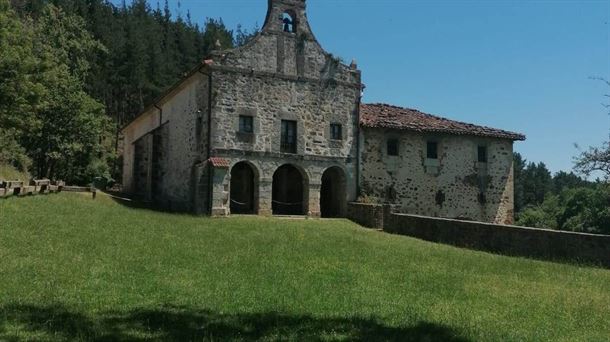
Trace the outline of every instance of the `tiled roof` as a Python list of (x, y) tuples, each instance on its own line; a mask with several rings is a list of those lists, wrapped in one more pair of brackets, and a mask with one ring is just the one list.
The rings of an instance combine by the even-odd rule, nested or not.
[(212, 157), (208, 159), (208, 161), (213, 167), (218, 168), (228, 168), (230, 167), (230, 163), (229, 160), (222, 158), (216, 157)]
[(414, 109), (405, 108), (384, 104), (361, 104), (360, 122), (363, 127), (380, 128), (387, 128), (403, 130), (408, 130), (420, 132), (437, 132), (450, 134), (465, 135), (499, 138), (514, 140), (525, 140), (525, 135), (513, 132), (482, 126), (456, 121), (424, 113)]

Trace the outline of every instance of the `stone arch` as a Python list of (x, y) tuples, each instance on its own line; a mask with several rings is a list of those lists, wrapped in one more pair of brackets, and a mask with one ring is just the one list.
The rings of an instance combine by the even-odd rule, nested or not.
[(297, 33), (298, 21), (296, 13), (293, 10), (289, 9), (282, 14), (282, 19), (281, 17), (283, 27), (282, 27), (284, 32), (295, 33)]
[(309, 201), (309, 178), (307, 172), (300, 167), (292, 164), (284, 164), (276, 169), (273, 176), (272, 189), (272, 210), (274, 215), (305, 215), (308, 213)]
[(234, 164), (230, 173), (230, 212), (233, 214), (257, 214), (259, 210), (259, 205), (258, 201), (259, 195), (259, 184), (260, 174), (257, 167), (252, 163), (248, 161), (241, 161)]
[(345, 170), (342, 168), (337, 166), (333, 166), (328, 168), (323, 172), (321, 180), (320, 197), (320, 212), (322, 217), (326, 218), (339, 217), (343, 217), (346, 215), (347, 201), (347, 176)]

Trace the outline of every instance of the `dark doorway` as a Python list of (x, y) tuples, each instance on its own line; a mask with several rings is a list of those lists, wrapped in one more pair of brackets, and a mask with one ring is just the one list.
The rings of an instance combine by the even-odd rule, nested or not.
[(344, 210), (346, 203), (346, 186), (345, 175), (342, 169), (338, 167), (331, 167), (325, 171), (322, 177), (320, 204), (321, 216), (325, 218), (341, 217), (345, 215)]
[(304, 191), (305, 183), (302, 173), (295, 167), (291, 165), (284, 165), (277, 169), (273, 176), (272, 193), (272, 207), (274, 215), (305, 215), (305, 200)]
[(230, 200), (230, 209), (232, 214), (256, 214), (255, 197), (255, 175), (251, 166), (245, 162), (240, 162), (233, 167), (231, 171)]

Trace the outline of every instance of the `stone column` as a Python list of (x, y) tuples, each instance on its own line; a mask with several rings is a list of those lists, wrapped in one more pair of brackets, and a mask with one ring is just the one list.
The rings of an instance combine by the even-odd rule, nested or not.
[(320, 217), (321, 215), (320, 206), (320, 202), (321, 184), (317, 183), (309, 183), (309, 189), (308, 216), (313, 217)]
[(227, 216), (229, 213), (229, 188), (227, 183), (225, 180), (228, 170), (224, 168), (213, 168), (212, 197), (212, 216)]
[(261, 178), (260, 180), (258, 193), (259, 195), (258, 202), (259, 206), (259, 210), (258, 214), (265, 216), (272, 216), (272, 182), (273, 184), (272, 178)]

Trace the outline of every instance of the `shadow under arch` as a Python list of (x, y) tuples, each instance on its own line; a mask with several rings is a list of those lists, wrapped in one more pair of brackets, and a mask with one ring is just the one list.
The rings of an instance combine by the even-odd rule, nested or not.
[(274, 215), (307, 215), (309, 206), (308, 200), (309, 196), (309, 177), (306, 171), (302, 168), (293, 164), (284, 164), (276, 169), (273, 176), (272, 191), (272, 210)]
[(328, 218), (345, 217), (347, 208), (347, 178), (345, 170), (338, 166), (331, 166), (324, 171), (321, 178), (320, 201), (320, 206), (321, 216), (324, 218)]
[(258, 214), (259, 210), (259, 191), (260, 173), (257, 167), (252, 162), (245, 160), (235, 163), (232, 167), (230, 173), (230, 213), (233, 214), (250, 214), (248, 215)]

